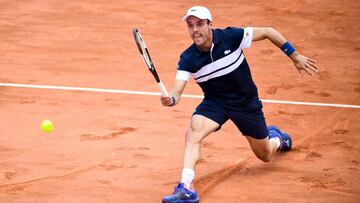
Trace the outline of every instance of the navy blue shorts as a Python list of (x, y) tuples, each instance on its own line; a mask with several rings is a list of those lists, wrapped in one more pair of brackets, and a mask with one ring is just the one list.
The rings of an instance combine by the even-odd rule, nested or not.
[(262, 103), (259, 99), (255, 99), (238, 109), (227, 109), (223, 107), (217, 103), (211, 100), (205, 99), (198, 105), (193, 115), (201, 115), (206, 117), (214, 121), (220, 125), (219, 129), (229, 118), (236, 126), (243, 135), (250, 136), (257, 139), (263, 139), (268, 137), (268, 133), (264, 115), (262, 109)]

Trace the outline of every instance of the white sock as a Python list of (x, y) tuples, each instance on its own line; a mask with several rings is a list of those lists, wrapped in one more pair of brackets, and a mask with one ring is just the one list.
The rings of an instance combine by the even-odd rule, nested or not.
[(281, 144), (280, 141), (280, 138), (278, 137), (274, 137), (269, 140), (272, 141), (273, 140), (276, 144), (278, 150)]
[(185, 168), (182, 170), (182, 174), (181, 183), (184, 183), (184, 186), (188, 189), (189, 189), (194, 179), (195, 175), (195, 171), (189, 168)]

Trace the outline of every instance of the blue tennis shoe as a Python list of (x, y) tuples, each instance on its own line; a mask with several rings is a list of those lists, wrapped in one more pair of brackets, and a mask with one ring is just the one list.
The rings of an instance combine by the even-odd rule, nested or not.
[(166, 196), (163, 198), (162, 203), (197, 203), (199, 202), (199, 198), (195, 189), (194, 192), (193, 192), (185, 188), (183, 183), (179, 183), (175, 188), (175, 191), (171, 194), (173, 195)]
[(267, 130), (268, 128), (269, 138), (279, 137), (280, 141), (280, 148), (279, 146), (278, 151), (290, 151), (292, 148), (292, 140), (290, 136), (286, 133), (282, 132), (277, 126), (269, 126), (268, 125)]

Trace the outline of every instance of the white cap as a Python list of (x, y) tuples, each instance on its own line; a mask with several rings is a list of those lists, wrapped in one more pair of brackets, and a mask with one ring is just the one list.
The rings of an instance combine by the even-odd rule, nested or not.
[(212, 17), (210, 12), (206, 7), (200, 6), (194, 6), (189, 9), (188, 10), (185, 16), (183, 17), (183, 21), (186, 21), (189, 16), (194, 16), (200, 19), (207, 19), (211, 21), (212, 21)]

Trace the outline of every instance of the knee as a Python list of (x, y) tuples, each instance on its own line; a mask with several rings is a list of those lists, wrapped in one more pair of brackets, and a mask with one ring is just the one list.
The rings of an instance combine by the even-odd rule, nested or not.
[(264, 151), (256, 153), (254, 154), (256, 155), (258, 159), (262, 160), (263, 162), (267, 162), (271, 161), (272, 155), (270, 151), (266, 150), (264, 150)]
[(196, 131), (194, 128), (190, 127), (186, 130), (185, 140), (186, 144), (195, 144), (200, 142), (201, 141), (201, 137), (202, 137), (200, 132)]
[(271, 156), (269, 155), (266, 155), (262, 156), (258, 156), (258, 158), (264, 162), (270, 162), (271, 158)]

